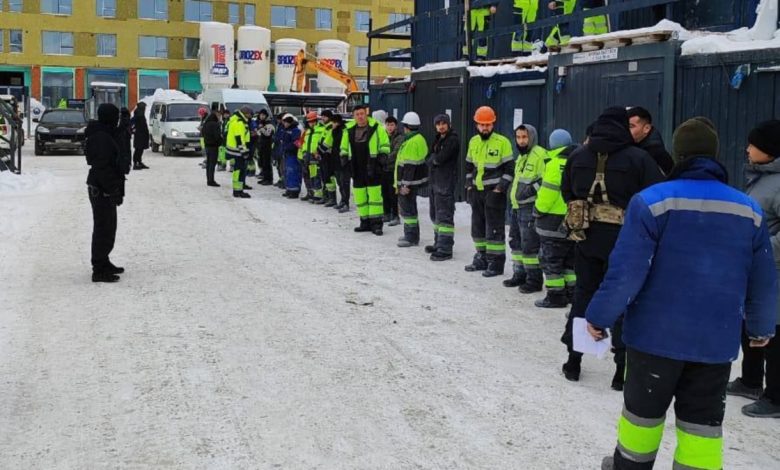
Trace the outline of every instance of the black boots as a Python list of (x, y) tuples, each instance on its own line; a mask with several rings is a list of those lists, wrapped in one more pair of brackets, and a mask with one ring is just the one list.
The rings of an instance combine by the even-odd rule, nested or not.
[(314, 199), (314, 195), (313, 192), (307, 192), (307, 194), (303, 197), (299, 199), (302, 201), (308, 201)]
[(212, 187), (220, 187), (220, 184), (219, 184), (214, 181), (211, 181), (207, 183), (207, 186)]
[(122, 267), (116, 266), (109, 262), (109, 266), (104, 270), (112, 274), (121, 274), (125, 272), (125, 269)]
[(577, 355), (570, 353), (569, 357), (566, 363), (563, 364), (562, 369), (564, 375), (567, 380), (572, 381), (579, 381), (581, 369), (581, 357)]
[(120, 280), (119, 276), (110, 272), (104, 271), (99, 272), (93, 272), (92, 277), (92, 283), (112, 283), (116, 282)]
[(148, 169), (150, 168), (141, 162), (134, 163), (133, 170), (139, 170)]
[(453, 258), (453, 254), (451, 252), (449, 253), (441, 251), (435, 251), (431, 254), (430, 259), (432, 261), (444, 261), (449, 260)]
[(486, 258), (486, 254), (483, 252), (477, 252), (474, 256), (471, 264), (464, 267), (465, 271), (470, 272), (483, 271), (488, 268), (488, 264)]
[(614, 390), (619, 391), (623, 391), (625, 379), (625, 364), (616, 364), (616, 370), (612, 380), (611, 387)]
[(371, 225), (369, 219), (362, 219), (360, 220), (360, 224), (359, 226), (354, 228), (354, 231), (359, 233), (364, 232), (370, 232), (373, 230)]
[(518, 287), (526, 282), (526, 276), (525, 272), (514, 271), (512, 278), (503, 281), (503, 286), (512, 288), (513, 287)]
[(326, 201), (324, 205), (324, 207), (335, 207), (337, 204), (337, 200), (335, 191), (331, 191), (333, 192), (327, 192)]
[(568, 298), (565, 291), (551, 291), (549, 289), (545, 298), (534, 302), (534, 305), (539, 308), (565, 308), (569, 303)]
[(435, 246), (433, 245), (426, 245), (424, 249), (426, 253), (431, 254), (437, 251)]
[(526, 272), (526, 278), (524, 283), (519, 286), (519, 291), (524, 294), (529, 294), (534, 293), (541, 292), (543, 288), (543, 275), (541, 270), (535, 269)]
[(504, 274), (505, 257), (502, 256), (497, 259), (491, 260), (488, 264), (487, 268), (482, 274), (482, 276), (487, 278), (499, 276)]
[(382, 236), (383, 234), (383, 222), (381, 218), (379, 219), (375, 219), (371, 221), (371, 230), (374, 235), (378, 236)]
[(233, 197), (236, 198), (251, 198), (251, 195), (242, 191), (233, 191)]

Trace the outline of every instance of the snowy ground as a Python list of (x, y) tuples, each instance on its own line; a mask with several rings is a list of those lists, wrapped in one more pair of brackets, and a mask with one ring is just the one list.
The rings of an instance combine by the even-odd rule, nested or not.
[[(207, 188), (196, 158), (147, 157), (151, 170), (131, 173), (126, 202), (120, 209), (118, 243), (112, 259), (128, 269), (118, 285), (98, 285), (90, 283), (89, 252), (91, 216), (84, 185), (86, 166), (82, 156), (26, 157), (23, 180), (0, 179), (0, 279), (0, 469), (170, 468), (193, 469), (405, 469), (409, 468), (594, 469), (613, 446), (622, 397), (609, 389), (612, 361), (586, 358), (581, 383), (566, 383), (559, 371), (565, 352), (559, 340), (565, 312), (533, 309), (532, 299), (462, 269), (471, 256), (466, 207), (458, 206), (456, 261), (433, 264), (420, 249), (395, 248), (400, 227), (387, 229), (385, 237), (353, 233), (355, 216), (280, 198), (278, 189), (255, 189), (250, 201), (230, 198), (227, 173), (218, 173), (223, 188)], [(747, 400), (729, 397), (725, 424), (727, 469), (779, 469), (777, 422), (746, 419), (738, 410)], [(658, 468), (670, 468), (674, 442), (674, 418), (670, 411)], [(423, 222), (424, 243), (431, 239), (430, 224)]]

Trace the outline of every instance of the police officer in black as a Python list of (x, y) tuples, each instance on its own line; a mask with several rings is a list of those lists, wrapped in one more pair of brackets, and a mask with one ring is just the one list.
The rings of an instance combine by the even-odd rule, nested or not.
[(117, 207), (122, 204), (124, 193), (124, 172), (122, 168), (122, 153), (120, 149), (118, 124), (121, 111), (114, 105), (105, 103), (98, 106), (98, 120), (89, 122), (86, 131), (85, 153), (87, 162), (90, 166), (87, 182), (94, 223), (91, 248), (92, 282), (115, 282), (119, 280), (118, 274), (123, 273), (124, 269), (116, 266), (110, 261), (109, 256), (114, 246), (117, 226)]
[[(654, 160), (647, 152), (635, 146), (629, 127), (629, 119), (625, 108), (613, 107), (605, 110), (592, 125), (587, 143), (569, 156), (564, 172), (561, 187), (563, 197), (569, 206), (569, 215), (573, 214), (572, 201), (587, 201), (590, 197), (601, 209), (608, 208), (606, 215), (602, 220), (590, 220), (588, 228), (580, 233), (585, 237), (577, 242), (575, 248), (575, 271), (577, 278), (575, 292), (562, 341), (566, 344), (569, 356), (563, 367), (564, 376), (571, 381), (579, 380), (582, 354), (572, 350), (572, 325), (574, 317), (584, 317), (588, 304), (600, 285), (606, 273), (608, 260), (622, 226), (618, 221), (633, 196), (647, 187), (663, 180), (663, 176)], [(611, 388), (622, 391), (625, 362), (625, 346), (622, 341), (622, 319), (616, 323), (612, 336), (616, 369)], [(594, 184), (600, 165), (604, 176), (604, 187)], [(597, 212), (591, 209), (591, 216)]]

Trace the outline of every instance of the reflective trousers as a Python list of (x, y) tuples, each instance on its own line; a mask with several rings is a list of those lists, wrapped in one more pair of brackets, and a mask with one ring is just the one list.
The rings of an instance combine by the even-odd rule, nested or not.
[(420, 235), (419, 221), (417, 203), (417, 188), (410, 188), (410, 193), (406, 195), (398, 194), (398, 203), (400, 211), (400, 215), (404, 225), (404, 238), (413, 243), (419, 243)]
[(245, 183), (246, 178), (248, 161), (249, 161), (248, 155), (243, 155), (234, 159), (232, 177), (232, 185), (234, 191), (243, 191)]
[[(378, 220), (381, 222), (384, 214), (381, 181), (381, 169), (376, 161), (369, 162), (369, 157), (362, 158), (358, 157), (352, 159), (353, 183), (353, 191), (358, 213), (361, 220)], [(373, 165), (373, 170), (369, 176), (368, 165)]]
[(505, 215), (507, 204), (506, 194), (494, 192), (492, 188), (481, 191), (474, 188), (468, 191), (468, 198), (472, 209), (471, 226), (471, 234), (477, 252), (486, 253), (486, 258), (489, 263), (502, 263), (506, 259), (505, 236)]
[(454, 222), (455, 205), (454, 186), (450, 192), (448, 188), (438, 188), (431, 183), (430, 188), (429, 207), (430, 215), (434, 228), (434, 247), (438, 252), (451, 254), (453, 250), (455, 229)]
[(564, 292), (567, 288), (571, 289), (575, 289), (576, 277), (574, 269), (575, 257), (574, 242), (564, 238), (540, 237), (541, 243), (541, 265), (545, 279), (544, 283), (548, 292)]
[(510, 219), (509, 245), (513, 264), (513, 272), (520, 274), (541, 270), (540, 264), (539, 255), (541, 241), (539, 236), (536, 232), (533, 214), (533, 207), (531, 204), (522, 206), (517, 209), (513, 209)]

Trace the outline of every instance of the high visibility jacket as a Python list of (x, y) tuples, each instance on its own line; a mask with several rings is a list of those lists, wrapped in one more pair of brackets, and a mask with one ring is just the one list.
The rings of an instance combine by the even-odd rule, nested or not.
[(486, 24), (486, 19), (491, 15), (489, 7), (481, 7), (483, 8), (470, 9), (470, 25), (471, 31), (484, 31)]
[(233, 114), (228, 122), (227, 128), (226, 147), (228, 158), (242, 157), (241, 147), (247, 147), (250, 139), (250, 134), (248, 121), (241, 111), (238, 111)]
[[(388, 154), (390, 151), (390, 146), (389, 137), (384, 127), (378, 123), (375, 119), (368, 117), (369, 137), (368, 143), (369, 149), (369, 157), (373, 159), (377, 158), (379, 154)], [(352, 155), (352, 150), (351, 145), (354, 138), (354, 131), (357, 125), (356, 121), (352, 121), (345, 126), (345, 130), (347, 134), (346, 138), (342, 138), (341, 145), (341, 155), (351, 159)]]
[(333, 145), (333, 125), (330, 121), (326, 124), (320, 124), (321, 128), (321, 136), (318, 149), (319, 153), (324, 156), (329, 153)]
[[(585, 36), (605, 34), (609, 33), (609, 27), (607, 15), (597, 15), (584, 18), (583, 23), (583, 33)], [(582, 0), (582, 6), (584, 11), (594, 8), (605, 6), (604, 0)]]
[(398, 151), (396, 160), (395, 173), (395, 183), (397, 187), (404, 186), (414, 187), (420, 186), (428, 182), (428, 174), (426, 162), (426, 158), (428, 154), (428, 146), (424, 137), (419, 132), (412, 132), (405, 135), (405, 138)]
[(527, 155), (518, 155), (515, 165), (515, 169), (512, 189), (510, 193), (510, 198), (513, 209), (517, 209), (522, 205), (527, 205), (535, 202), (540, 188), (545, 169), (545, 163), (548, 158), (546, 149), (536, 144)]
[(323, 126), (316, 124), (316, 125), (306, 128), (303, 135), (302, 144), (298, 152), (298, 159), (303, 160), (307, 153), (308, 154), (313, 155), (317, 153), (319, 145), (323, 137)]
[(545, 170), (535, 204), (535, 209), (539, 214), (566, 215), (567, 209), (567, 205), (564, 201), (560, 188), (562, 177), (566, 164), (566, 155), (561, 155), (565, 148), (565, 146), (548, 152), (548, 160), (545, 166)]
[(473, 136), (469, 143), (466, 159), (466, 184), (468, 188), (472, 186), (481, 191), (489, 189), (491, 190), (498, 186), (505, 192), (512, 182), (514, 157), (510, 141), (503, 135), (493, 132), (487, 140), (483, 140), (480, 135)]

